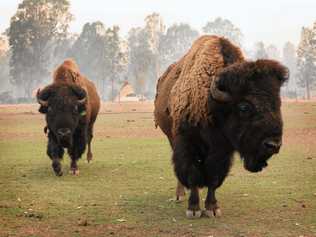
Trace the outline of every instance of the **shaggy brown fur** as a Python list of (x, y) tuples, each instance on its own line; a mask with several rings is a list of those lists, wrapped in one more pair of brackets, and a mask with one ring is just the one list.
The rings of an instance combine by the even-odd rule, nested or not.
[(196, 40), (187, 54), (177, 62), (171, 65), (158, 81), (154, 112), (156, 125), (160, 127), (168, 138), (173, 151), (173, 160), (175, 173), (179, 181), (176, 193), (178, 200), (184, 193), (183, 185), (191, 190), (187, 217), (197, 217), (201, 215), (200, 209), (198, 188), (208, 186), (208, 193), (206, 198), (205, 205), (207, 215), (219, 215), (220, 213), (215, 196), (215, 191), (223, 182), (229, 171), (232, 161), (232, 154), (237, 150), (244, 159), (244, 167), (251, 172), (258, 172), (268, 165), (267, 161), (273, 154), (278, 153), (281, 146), (283, 125), (281, 113), (280, 87), (288, 77), (288, 70), (278, 62), (271, 60), (245, 61), (240, 49), (222, 37), (212, 36), (204, 36)]
[(97, 90), (94, 84), (84, 76), (80, 73), (79, 68), (75, 61), (72, 59), (67, 59), (59, 66), (55, 69), (53, 76), (53, 84), (58, 85), (67, 84), (65, 85), (70, 85), (74, 84), (79, 86), (85, 90), (87, 94), (86, 107), (86, 114), (85, 118), (87, 122), (91, 121), (94, 122), (96, 118), (100, 108), (100, 98), (97, 92)]
[[(240, 62), (244, 60), (244, 58), (240, 50), (234, 46), (228, 41), (223, 38), (215, 36), (203, 36), (197, 40), (187, 54), (177, 63), (171, 65), (158, 81), (156, 98), (160, 96), (159, 98), (155, 100), (155, 108), (159, 108), (163, 107), (170, 112), (170, 115), (173, 119), (174, 127), (173, 131), (175, 132), (181, 121), (184, 119), (195, 125), (206, 122), (209, 114), (208, 107), (208, 100), (212, 76), (215, 76), (221, 69), (230, 64), (236, 62)], [(155, 115), (159, 117), (159, 110), (155, 109)]]

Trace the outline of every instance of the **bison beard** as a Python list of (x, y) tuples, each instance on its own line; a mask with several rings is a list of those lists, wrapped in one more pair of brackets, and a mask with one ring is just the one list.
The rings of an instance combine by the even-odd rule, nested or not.
[(215, 195), (215, 190), (222, 184), (230, 169), (234, 151), (239, 152), (244, 162), (244, 167), (251, 172), (258, 172), (268, 165), (267, 161), (274, 154), (278, 153), (281, 146), (283, 124), (280, 108), (280, 87), (288, 77), (288, 70), (276, 61), (268, 60), (246, 61), (239, 49), (224, 38), (213, 36), (203, 36), (195, 42), (187, 54), (175, 64), (171, 65), (158, 81), (154, 112), (156, 123), (167, 136), (173, 151), (172, 159), (175, 173), (178, 179), (178, 186), (176, 192), (177, 200), (183, 199), (184, 193), (184, 186), (191, 190), (188, 202), (187, 218), (199, 218), (202, 213), (200, 207), (199, 188), (208, 187), (208, 192), (205, 201), (205, 215), (210, 216), (217, 216), (221, 214)]

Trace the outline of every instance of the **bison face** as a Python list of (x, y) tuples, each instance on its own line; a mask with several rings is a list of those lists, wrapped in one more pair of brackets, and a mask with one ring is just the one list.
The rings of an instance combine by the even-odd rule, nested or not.
[(86, 92), (81, 88), (77, 86), (73, 85), (64, 85), (60, 86), (52, 85), (45, 88), (41, 91), (38, 91), (37, 98), (41, 106), (39, 111), (46, 114), (46, 119), (47, 125), (49, 129), (54, 135), (57, 141), (62, 147), (67, 148), (71, 147), (73, 142), (73, 136), (75, 131), (79, 124), (80, 118), (85, 114), (85, 110)]
[(267, 166), (267, 160), (274, 154), (279, 152), (282, 142), (282, 129), (283, 125), (281, 113), (280, 87), (288, 77), (288, 70), (284, 67), (275, 61), (269, 60), (259, 60), (255, 62), (245, 62), (232, 65), (223, 70), (213, 82), (211, 90), (211, 96), (213, 100), (217, 101), (216, 106), (215, 120), (221, 128), (224, 134), (231, 144), (240, 154), (244, 162), (244, 167), (251, 172), (256, 172), (260, 171)]
[(278, 153), (282, 142), (282, 129), (283, 125), (281, 116), (279, 98), (274, 98), (276, 102), (272, 101), (273, 99), (266, 97), (257, 95), (255, 96), (246, 96), (239, 101), (231, 105), (231, 111), (226, 121), (226, 126), (222, 127), (226, 136), (230, 141), (233, 146), (240, 154), (244, 161), (244, 165), (246, 169), (252, 172), (256, 172), (260, 171), (267, 166), (267, 161), (273, 154)]

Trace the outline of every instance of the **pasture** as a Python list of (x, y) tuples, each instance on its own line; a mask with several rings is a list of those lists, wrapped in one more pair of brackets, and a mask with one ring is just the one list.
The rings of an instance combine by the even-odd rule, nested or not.
[[(221, 218), (203, 218), (196, 220), (188, 220), (185, 216), (186, 202), (178, 203), (172, 201), (175, 191), (176, 181), (173, 174), (169, 144), (159, 129), (155, 129), (152, 115), (153, 105), (149, 103), (116, 105), (112, 104), (104, 104), (95, 126), (95, 136), (93, 144), (94, 160), (88, 165), (85, 155), (79, 162), (80, 176), (69, 175), (69, 158), (65, 156), (63, 162), (64, 177), (56, 177), (51, 168), (49, 159), (46, 155), (46, 145), (47, 139), (43, 131), (45, 117), (37, 112), (38, 105), (0, 106), (0, 236), (161, 236), (187, 236), (282, 237), (311, 237), (316, 235), (316, 103), (290, 102), (283, 104), (284, 132), (283, 146), (280, 154), (272, 158), (267, 169), (257, 174), (248, 173), (242, 166), (242, 162), (236, 157), (231, 173), (216, 194), (223, 213)], [(205, 189), (202, 196), (205, 197)]]

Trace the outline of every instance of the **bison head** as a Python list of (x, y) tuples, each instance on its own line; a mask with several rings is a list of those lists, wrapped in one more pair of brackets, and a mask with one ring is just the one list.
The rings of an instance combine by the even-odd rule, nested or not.
[(244, 167), (251, 172), (256, 172), (260, 171), (267, 166), (267, 160), (274, 154), (278, 153), (282, 143), (282, 131), (283, 125), (281, 113), (280, 87), (287, 80), (289, 75), (287, 69), (276, 61), (270, 60), (258, 60), (254, 62), (244, 62), (234, 64), (223, 69), (213, 81), (210, 91), (212, 101), (216, 101), (214, 121), (219, 124), (225, 136), (239, 153), (244, 161)]
[(37, 92), (37, 100), (40, 105), (39, 112), (46, 114), (46, 120), (48, 128), (52, 132), (56, 139), (59, 144), (63, 147), (68, 147), (72, 146), (72, 138), (75, 131), (78, 126), (80, 119), (85, 113), (86, 92), (81, 87), (74, 85), (50, 85), (42, 90)]

